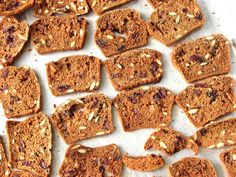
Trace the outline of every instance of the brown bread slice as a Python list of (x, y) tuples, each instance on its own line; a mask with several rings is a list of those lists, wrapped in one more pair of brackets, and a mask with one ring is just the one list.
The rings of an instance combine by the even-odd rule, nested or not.
[(3, 145), (2, 139), (0, 136), (0, 175), (1, 177), (5, 177), (9, 176), (10, 172), (10, 170), (8, 166), (8, 163), (6, 158), (5, 151)]
[(236, 175), (236, 148), (235, 148), (221, 152), (219, 156), (221, 161), (227, 172), (228, 176), (229, 177), (235, 177)]
[(236, 107), (235, 100), (234, 87), (234, 81), (231, 77), (227, 76), (220, 76), (218, 77), (212, 77), (204, 80), (188, 87), (177, 95), (176, 100), (177, 104), (182, 108), (189, 119), (196, 127), (200, 127), (226, 114), (234, 111)]
[(14, 15), (20, 13), (24, 11), (30, 7), (33, 6), (34, 2), (34, 0), (1, 0), (0, 3), (0, 15), (8, 16), (10, 15)]
[(50, 175), (51, 161), (52, 137), (51, 125), (47, 117), (41, 112), (29, 118), (22, 122), (14, 121), (8, 121), (6, 126), (8, 137), (9, 154), (10, 162), (9, 162), (13, 169), (24, 170), (35, 173), (35, 174), (46, 177)]
[(163, 71), (162, 66), (162, 58), (161, 54), (157, 51), (149, 49), (141, 49), (137, 50), (132, 50), (116, 56), (104, 62), (107, 71), (112, 84), (115, 88), (115, 89), (119, 91), (136, 87), (144, 84), (155, 83), (159, 82), (161, 80)]
[(86, 1), (87, 0), (74, 0), (76, 1), (68, 0), (62, 0), (58, 1), (52, 0), (35, 0), (34, 9), (34, 16), (39, 17), (44, 17), (56, 15), (65, 14), (72, 14), (81, 15), (85, 14), (89, 12), (89, 7)]
[(40, 176), (39, 176), (33, 173), (25, 171), (13, 171), (10, 176), (11, 177), (42, 177)]
[(198, 147), (198, 145), (191, 139), (187, 137), (181, 133), (177, 131), (167, 127), (160, 127), (153, 133), (150, 136), (145, 144), (144, 149), (146, 150), (151, 148), (155, 150), (159, 150), (164, 152), (169, 155), (171, 155), (185, 148), (191, 149), (193, 150), (195, 154), (197, 154), (199, 150)]
[(124, 9), (120, 10), (114, 10), (106, 13), (99, 17), (96, 22), (96, 26), (95, 41), (97, 45), (101, 50), (106, 57), (108, 57), (125, 51), (147, 45), (148, 41), (148, 34), (146, 29), (146, 25), (144, 21), (141, 17), (139, 12), (135, 10), (131, 9)]
[(70, 93), (86, 91), (89, 92), (97, 90), (99, 88), (101, 77), (101, 62), (98, 58), (91, 56), (83, 55), (80, 55), (76, 56), (71, 56), (62, 58), (55, 62), (51, 62), (47, 64), (46, 65), (47, 76), (48, 80), (49, 86), (54, 96), (64, 95)]
[(230, 49), (228, 40), (224, 36), (220, 34), (208, 36), (202, 38), (181, 44), (174, 48), (171, 58), (174, 65), (184, 77), (188, 82), (192, 82), (206, 78), (212, 76), (225, 74), (230, 71)]
[(140, 171), (152, 171), (157, 170), (163, 167), (165, 163), (164, 160), (161, 155), (150, 154), (145, 156), (139, 156), (133, 157), (135, 156), (130, 156), (126, 153), (125, 153), (122, 158), (122, 160), (126, 167), (128, 167), (130, 169)]
[(186, 0), (170, 0), (170, 1), (159, 6), (156, 9), (151, 15), (148, 21), (148, 30), (149, 34), (167, 46), (169, 46), (175, 43), (193, 31), (203, 26), (205, 22), (205, 19), (202, 12), (200, 8), (195, 0), (190, 0), (186, 2)]
[(142, 87), (127, 91), (124, 91), (118, 94), (114, 100), (115, 107), (117, 108), (123, 127), (125, 131), (129, 131), (138, 129), (143, 128), (155, 128), (161, 125), (166, 125), (168, 126), (171, 120), (171, 112), (174, 101), (174, 94), (167, 89), (163, 87), (149, 87), (145, 86), (147, 87)]
[(231, 146), (236, 144), (236, 118), (234, 118), (232, 119), (224, 120), (211, 123), (202, 128), (197, 131), (193, 137), (194, 137), (194, 139), (198, 145), (204, 148), (221, 148), (225, 146)]
[(108, 145), (99, 147), (90, 148), (92, 147), (87, 147), (80, 145), (76, 145), (70, 146), (68, 150), (66, 151), (65, 158), (59, 172), (59, 176), (62, 177), (72, 177), (72, 176), (101, 177), (106, 176), (121, 177), (122, 169), (122, 159), (121, 154), (119, 148), (114, 144), (110, 144), (112, 145)]
[(170, 165), (168, 169), (169, 173), (169, 177), (204, 177), (217, 177), (217, 174), (214, 167), (210, 161), (208, 160), (202, 159), (195, 157), (186, 157)]
[(1, 37), (0, 44), (0, 68), (2, 64), (2, 66), (6, 66), (12, 64), (18, 55), (20, 54), (28, 39), (29, 31), (29, 27), (26, 21), (17, 19), (13, 17), (5, 17), (1, 20), (0, 25), (0, 39)]
[(101, 94), (93, 94), (88, 96), (80, 98), (73, 100), (69, 100), (63, 104), (56, 108), (55, 112), (51, 115), (50, 119), (60, 134), (67, 144), (72, 144), (80, 140), (87, 139), (92, 137), (99, 136), (112, 133), (114, 129), (112, 122), (112, 102), (108, 98)]
[(26, 66), (21, 67), (9, 66), (0, 70), (0, 100), (3, 106), (4, 111), (7, 118), (14, 118), (38, 112), (41, 108), (41, 95), (40, 86), (37, 78), (33, 70)]
[(58, 16), (52, 17), (42, 18), (34, 22), (32, 26), (31, 27), (31, 40), (32, 44), (37, 51), (38, 53), (42, 54), (54, 52), (58, 51), (73, 50), (77, 50), (82, 48), (83, 47), (86, 35), (87, 25), (87, 21), (83, 18), (79, 18), (78, 16), (74, 15), (68, 15), (66, 16)]
[(105, 0), (103, 1), (97, 0), (87, 0), (89, 4), (89, 5), (96, 14), (100, 15), (107, 11), (115, 8), (122, 5), (127, 3), (131, 1), (132, 0), (120, 0), (116, 1), (112, 0), (113, 1), (109, 0)]

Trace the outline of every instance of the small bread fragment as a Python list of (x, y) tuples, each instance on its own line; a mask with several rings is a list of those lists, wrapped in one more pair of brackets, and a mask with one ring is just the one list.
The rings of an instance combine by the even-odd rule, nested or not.
[(42, 18), (34, 22), (31, 27), (31, 40), (32, 44), (37, 51), (38, 53), (43, 54), (60, 51), (71, 50), (77, 50), (82, 48), (84, 44), (85, 38), (86, 37), (87, 21), (83, 18), (81, 18), (75, 15), (69, 15), (65, 16), (56, 16), (52, 17)]
[(122, 158), (122, 160), (126, 167), (128, 167), (130, 169), (140, 171), (152, 171), (157, 170), (163, 167), (165, 162), (161, 155), (150, 154), (146, 156), (138, 156), (136, 157), (130, 156), (126, 153), (125, 153)]
[(105, 66), (109, 76), (115, 89), (119, 91), (133, 88), (144, 84), (155, 83), (159, 82), (161, 80), (163, 71), (162, 66), (162, 58), (161, 54), (157, 51), (150, 49), (140, 49), (138, 50), (134, 50), (123, 53), (105, 61)]
[(20, 171), (16, 170), (18, 171), (13, 171), (10, 176), (11, 177), (42, 177), (40, 176), (39, 176), (33, 173), (25, 171)]
[(46, 65), (47, 76), (48, 80), (49, 86), (54, 96), (64, 95), (70, 93), (86, 91), (89, 92), (97, 90), (99, 88), (101, 77), (101, 63), (100, 59), (96, 58), (96, 57), (84, 55), (78, 55), (76, 56), (71, 56), (62, 58), (55, 62), (51, 62), (47, 64)]
[(210, 161), (208, 160), (202, 159), (195, 157), (186, 157), (170, 165), (168, 169), (169, 173), (169, 177), (204, 177), (217, 177), (217, 174), (214, 167)]
[(3, 106), (4, 111), (7, 118), (14, 118), (35, 113), (37, 113), (41, 108), (41, 95), (40, 86), (37, 78), (33, 70), (26, 66), (20, 67), (18, 68), (14, 66), (8, 66), (0, 70), (0, 100)]
[(204, 127), (199, 129), (195, 134), (193, 137), (197, 144), (202, 147), (205, 148), (221, 148), (227, 146), (231, 146), (236, 144), (236, 118), (231, 118), (233, 119), (229, 119), (221, 121), (214, 122), (209, 124)]
[(86, 147), (82, 145), (76, 145), (70, 146), (66, 152), (65, 157), (65, 158), (61, 167), (60, 166), (59, 176), (61, 177), (84, 176), (88, 177), (93, 176), (100, 177), (107, 176), (109, 173), (109, 176), (117, 177), (121, 177), (122, 171), (122, 159), (121, 154), (119, 148), (114, 144), (110, 144), (112, 145), (108, 145), (99, 147), (90, 148), (92, 147)]
[(3, 66), (7, 66), (12, 64), (19, 55), (24, 47), (28, 39), (29, 31), (29, 27), (26, 21), (18, 19), (14, 17), (5, 17), (1, 20), (0, 25), (0, 39), (1, 37), (0, 44), (0, 67)]
[(221, 76), (217, 77), (211, 77), (196, 83), (193, 85), (189, 86), (184, 90), (177, 95), (176, 100), (177, 104), (182, 108), (189, 119), (196, 127), (200, 127), (226, 114), (234, 111), (236, 107), (236, 102), (234, 90), (234, 85), (235, 83), (232, 77), (226, 76)]
[(203, 26), (205, 22), (205, 18), (200, 8), (195, 0), (188, 0), (186, 3), (186, 0), (171, 0), (166, 3), (161, 4), (160, 6), (156, 7), (156, 9), (151, 15), (147, 23), (147, 28), (150, 35), (164, 44), (164, 45), (169, 46), (175, 43), (190, 33), (199, 28)]
[(125, 131), (130, 131), (142, 128), (155, 128), (161, 125), (165, 125), (168, 126), (171, 120), (171, 113), (172, 107), (174, 103), (174, 94), (167, 89), (163, 87), (147, 87), (142, 87), (127, 91), (124, 91), (118, 94), (113, 101), (118, 111), (123, 127)]
[(46, 17), (55, 15), (68, 14), (72, 14), (81, 15), (85, 14), (89, 12), (89, 7), (86, 1), (87, 0), (77, 0), (73, 1), (69, 0), (62, 0), (58, 1), (52, 0), (35, 0), (34, 11), (34, 16), (39, 17)]
[(13, 169), (23, 170), (35, 173), (37, 175), (46, 177), (50, 175), (51, 161), (52, 138), (52, 134), (51, 127), (49, 119), (41, 112), (29, 118), (22, 122), (14, 121), (8, 121), (6, 127), (8, 136), (9, 158), (9, 162)]
[(80, 140), (87, 139), (92, 137), (104, 135), (112, 133), (114, 129), (112, 122), (112, 102), (108, 98), (101, 94), (93, 94), (88, 96), (80, 98), (73, 100), (68, 100), (63, 104), (56, 108), (55, 112), (51, 115), (50, 119), (59, 132), (60, 134), (67, 144), (72, 144)]
[(1, 0), (0, 3), (0, 15), (6, 16), (18, 14), (24, 11), (30, 7), (33, 6), (34, 2), (34, 0)]
[(221, 152), (219, 156), (221, 161), (225, 168), (228, 174), (228, 177), (235, 177), (236, 175), (236, 148), (235, 148), (228, 150), (222, 152), (222, 154)]
[(10, 172), (10, 170), (8, 166), (8, 163), (6, 158), (5, 151), (3, 145), (2, 139), (0, 136), (0, 175), (1, 177), (5, 177), (9, 176)]
[(151, 148), (155, 150), (159, 150), (164, 152), (169, 155), (171, 155), (185, 148), (191, 149), (193, 150), (195, 154), (197, 154), (199, 150), (198, 147), (198, 145), (191, 139), (185, 136), (181, 133), (177, 131), (167, 127), (160, 127), (153, 133), (150, 136), (145, 144), (144, 149), (146, 150)]
[(188, 82), (192, 82), (206, 78), (212, 76), (225, 74), (230, 71), (230, 49), (228, 40), (224, 36), (220, 34), (212, 35), (178, 45), (172, 52), (172, 62), (174, 65), (180, 72)]
[(96, 22), (96, 26), (95, 41), (97, 45), (101, 50), (106, 57), (108, 57), (132, 49), (147, 45), (148, 41), (148, 35), (145, 22), (141, 17), (140, 13), (138, 11), (131, 9), (124, 9), (120, 10), (114, 10), (106, 13), (99, 17)]

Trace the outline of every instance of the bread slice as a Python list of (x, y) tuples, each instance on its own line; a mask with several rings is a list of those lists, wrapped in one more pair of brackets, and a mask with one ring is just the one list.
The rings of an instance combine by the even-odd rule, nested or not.
[(177, 104), (182, 108), (187, 116), (190, 120), (196, 127), (200, 127), (226, 114), (234, 111), (236, 107), (235, 95), (234, 90), (234, 81), (232, 77), (226, 76), (221, 76), (217, 77), (212, 77), (196, 83), (188, 87), (177, 95), (176, 100)]
[(43, 176), (50, 176), (51, 160), (52, 138), (51, 124), (50, 126), (49, 119), (41, 112), (29, 118), (22, 122), (14, 121), (8, 121), (6, 126), (8, 137), (9, 154), (10, 162), (9, 162), (13, 169), (23, 170), (35, 173), (36, 175)]
[(106, 57), (108, 57), (125, 51), (143, 46), (147, 45), (148, 41), (148, 34), (146, 29), (146, 25), (144, 21), (141, 17), (139, 12), (135, 10), (131, 9), (124, 9), (120, 10), (114, 10), (106, 13), (99, 17), (96, 23), (95, 41), (97, 45), (101, 50)]
[(164, 163), (164, 159), (159, 155), (151, 154), (144, 156), (139, 156), (133, 157), (135, 156), (129, 156), (126, 152), (123, 156), (122, 160), (126, 167), (128, 167), (130, 169), (140, 171), (152, 171), (157, 170), (163, 167), (165, 162)]
[(10, 176), (11, 177), (41, 177), (33, 173), (25, 171), (20, 171), (16, 170), (18, 171), (13, 171)]
[(115, 87), (115, 89), (119, 91), (133, 88), (144, 84), (155, 83), (159, 82), (161, 80), (163, 71), (162, 66), (162, 58), (161, 54), (157, 51), (150, 49), (141, 49), (137, 50), (132, 50), (116, 56), (104, 62), (106, 69), (113, 86)]
[(219, 34), (214, 34), (216, 35), (212, 35), (200, 38), (199, 39), (184, 43), (179, 45), (173, 49), (171, 59), (172, 57), (172, 62), (177, 69), (184, 77), (188, 82), (192, 82), (206, 78), (212, 76), (225, 74), (230, 71), (230, 52), (229, 43), (227, 39), (223, 35)]
[(219, 156), (221, 161), (225, 168), (227, 172), (228, 176), (229, 177), (235, 177), (236, 175), (236, 148), (235, 148), (221, 152)]
[(21, 67), (9, 66), (0, 70), (0, 100), (3, 106), (4, 111), (7, 118), (14, 118), (35, 113), (37, 113), (41, 108), (41, 95), (40, 86), (37, 78), (33, 70), (26, 66)]
[(118, 111), (123, 127), (125, 131), (130, 131), (142, 128), (155, 128), (161, 125), (166, 125), (168, 126), (171, 120), (171, 113), (172, 107), (174, 103), (174, 94), (167, 89), (163, 87), (149, 87), (145, 86), (147, 87), (142, 87), (127, 91), (124, 91), (118, 94), (113, 101)]
[(31, 38), (32, 44), (37, 51), (38, 53), (42, 54), (54, 52), (58, 51), (73, 50), (77, 50), (82, 48), (83, 47), (86, 35), (87, 25), (87, 21), (83, 18), (81, 18), (75, 15), (68, 15), (66, 16), (58, 16), (52, 17), (42, 18), (34, 22), (31, 27)]
[(164, 44), (164, 45), (169, 46), (175, 43), (193, 31), (203, 26), (205, 22), (205, 18), (200, 8), (195, 0), (190, 0), (186, 2), (186, 0), (171, 0), (166, 3), (164, 3), (156, 8), (156, 9), (151, 15), (147, 23), (147, 28), (150, 35)]
[(12, 17), (5, 17), (1, 20), (0, 25), (0, 39), (1, 37), (0, 46), (0, 67), (3, 66), (11, 65), (23, 49), (28, 39), (29, 31), (29, 27), (26, 21), (17, 19), (16, 18), (11, 16)]
[(122, 159), (121, 154), (119, 148), (114, 144), (110, 144), (112, 145), (108, 145), (99, 147), (93, 147), (95, 148), (88, 147), (81, 145), (76, 145), (70, 146), (66, 152), (65, 157), (65, 158), (61, 167), (60, 168), (59, 175), (60, 177), (83, 176), (89, 177), (90, 176), (102, 177), (107, 175), (115, 177), (120, 177), (122, 173)]
[(10, 170), (8, 166), (8, 163), (6, 158), (5, 151), (3, 145), (2, 139), (0, 136), (0, 175), (1, 177), (5, 177), (9, 176), (10, 172)]
[(88, 96), (80, 98), (73, 100), (69, 100), (63, 104), (56, 108), (55, 112), (50, 116), (50, 119), (60, 134), (67, 144), (72, 144), (80, 140), (87, 139), (92, 137), (99, 136), (112, 133), (114, 129), (112, 122), (112, 102), (108, 98), (101, 94), (93, 94)]

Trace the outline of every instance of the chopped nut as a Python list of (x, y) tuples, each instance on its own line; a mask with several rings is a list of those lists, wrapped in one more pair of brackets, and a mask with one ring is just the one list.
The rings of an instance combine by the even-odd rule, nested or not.
[(71, 2), (70, 5), (75, 12), (77, 9), (77, 8), (74, 2)]
[(197, 133), (195, 133), (193, 138), (195, 142), (197, 139)]
[(211, 43), (212, 47), (213, 46), (216, 44), (216, 40), (213, 40)]
[(206, 54), (205, 59), (209, 59), (210, 58), (210, 54)]
[(208, 64), (207, 62), (204, 62), (199, 65), (204, 66)]
[(174, 12), (169, 12), (169, 15), (174, 16), (177, 14)]
[(80, 126), (79, 129), (82, 130), (86, 129), (88, 127), (84, 126)]
[(190, 18), (194, 18), (194, 15), (190, 14), (188, 14), (186, 15)]
[(187, 112), (190, 114), (194, 114), (198, 112), (198, 109), (191, 109)]
[(210, 145), (208, 148), (212, 149), (216, 147), (215, 145)]
[(182, 35), (180, 34), (178, 35), (174, 38), (178, 39), (182, 37)]
[(232, 157), (233, 160), (236, 160), (236, 154), (233, 154)]
[(91, 112), (88, 117), (88, 119), (90, 122), (93, 118), (95, 113), (93, 112)]
[(70, 89), (65, 92), (69, 93), (72, 93), (76, 90), (72, 89)]
[(235, 142), (231, 140), (227, 140), (228, 143), (233, 145), (234, 143), (235, 145)]
[(120, 69), (124, 68), (121, 66), (123, 65), (118, 64), (117, 63), (117, 67)]
[(67, 5), (64, 7), (69, 10), (71, 8), (69, 7), (71, 6)]
[(111, 40), (114, 39), (113, 36), (109, 35), (107, 35), (107, 38)]
[(155, 136), (151, 136), (151, 139), (155, 140), (157, 138)]
[(160, 142), (159, 144), (162, 148), (167, 149), (167, 145), (163, 142)]
[(178, 15), (175, 21), (177, 25), (180, 21), (180, 15)]
[(219, 142), (216, 146), (218, 148), (224, 147), (224, 143), (223, 142)]
[(96, 85), (96, 84), (95, 80), (94, 82), (92, 82), (89, 89), (90, 91), (94, 89)]
[(92, 6), (93, 8), (96, 4), (96, 0), (94, 0), (92, 4)]
[(163, 115), (168, 115), (168, 113), (167, 112), (163, 112)]
[(75, 45), (75, 41), (73, 41), (72, 43), (71, 41), (70, 47), (74, 47)]
[(223, 137), (225, 134), (225, 130), (224, 130), (220, 133), (220, 137)]
[(162, 65), (162, 62), (160, 60), (156, 60), (159, 65)]
[(78, 149), (78, 152), (81, 153), (86, 153), (86, 150), (84, 149)]
[(80, 29), (80, 36), (83, 36), (84, 32), (83, 29)]
[(142, 86), (141, 88), (144, 90), (147, 90), (151, 87), (147, 86)]
[(211, 40), (215, 38), (213, 36), (209, 36), (205, 38), (207, 39), (205, 40)]
[(98, 115), (95, 119), (96, 124), (97, 123), (99, 119), (99, 117)]
[(198, 75), (202, 74), (202, 71), (198, 71), (197, 73)]
[(99, 132), (97, 133), (95, 134), (97, 135), (103, 135), (107, 132)]
[(80, 99), (76, 99), (79, 103), (84, 104), (84, 102)]
[(152, 56), (149, 54), (144, 55), (148, 58), (150, 58)]

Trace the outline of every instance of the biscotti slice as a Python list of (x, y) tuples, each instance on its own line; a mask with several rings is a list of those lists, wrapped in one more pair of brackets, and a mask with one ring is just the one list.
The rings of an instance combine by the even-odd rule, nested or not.
[(12, 121), (8, 121), (6, 126), (8, 137), (9, 154), (10, 162), (9, 162), (13, 169), (23, 170), (35, 173), (36, 175), (43, 176), (49, 176), (50, 173), (51, 163), (52, 136), (51, 126), (48, 118), (41, 112), (29, 118), (22, 122)]
[(133, 157), (135, 156), (130, 156), (126, 153), (125, 153), (122, 158), (122, 160), (126, 167), (128, 167), (130, 169), (140, 171), (152, 171), (157, 170), (163, 167), (165, 163), (163, 157), (159, 155), (151, 154), (144, 156), (139, 156)]
[(121, 154), (119, 148), (114, 144), (110, 144), (112, 145), (108, 145), (100, 147), (94, 147), (94, 148), (82, 146), (83, 145), (76, 145), (70, 146), (65, 155), (65, 158), (59, 172), (59, 176), (61, 177), (84, 176), (88, 177), (93, 176), (100, 177), (107, 176), (120, 177), (122, 172), (122, 159)]
[(107, 11), (122, 5), (127, 3), (131, 1), (132, 0), (121, 0), (117, 1), (111, 0), (113, 1), (108, 0), (104, 1), (96, 0), (87, 0), (89, 4), (89, 5), (95, 13), (99, 15), (102, 14)]
[(40, 176), (39, 176), (33, 173), (25, 171), (13, 171), (10, 176), (11, 177), (42, 177)]
[(67, 144), (72, 144), (80, 140), (87, 139), (92, 137), (99, 136), (112, 133), (114, 130), (112, 122), (112, 102), (108, 98), (101, 94), (93, 94), (88, 96), (72, 100), (68, 100), (68, 101), (56, 108), (55, 112), (51, 115), (50, 119), (59, 132), (60, 134)]
[(33, 6), (34, 2), (34, 0), (1, 0), (0, 3), (0, 15), (8, 16), (10, 15), (14, 15), (20, 13), (24, 11), (30, 7)]
[(58, 16), (52, 17), (42, 18), (33, 23), (31, 27), (31, 38), (32, 44), (37, 51), (38, 53), (42, 54), (54, 52), (58, 51), (73, 50), (77, 50), (82, 48), (83, 47), (86, 35), (87, 24), (86, 20), (75, 15), (68, 15), (66, 16)]
[(193, 137), (197, 144), (202, 147), (205, 148), (221, 148), (225, 146), (231, 146), (236, 144), (236, 118), (232, 118), (227, 120), (219, 121), (211, 123), (202, 128), (197, 131)]
[(157, 51), (149, 49), (141, 49), (139, 50), (135, 50), (126, 52), (122, 54), (116, 56), (111, 59), (105, 61), (105, 66), (109, 76), (115, 89), (119, 91), (136, 87), (145, 84), (152, 83), (156, 83), (160, 81), (161, 80), (163, 71), (162, 66), (162, 58), (161, 54)]
[(170, 165), (168, 169), (169, 173), (169, 177), (204, 177), (217, 177), (217, 174), (213, 165), (210, 161), (203, 159), (202, 159), (195, 157), (186, 157)]
[(1, 177), (5, 177), (9, 176), (10, 172), (10, 168), (9, 170), (8, 163), (6, 157), (5, 152), (2, 141), (2, 139), (0, 136), (0, 175)]
[(22, 116), (27, 115), (38, 112), (41, 108), (41, 95), (40, 86), (37, 78), (33, 70), (26, 66), (21, 67), (9, 66), (0, 70), (0, 100), (3, 106), (4, 111), (7, 118), (13, 118)]
[(118, 94), (114, 100), (115, 107), (117, 108), (123, 127), (125, 131), (129, 131), (138, 129), (143, 128), (155, 128), (161, 125), (169, 125), (171, 118), (171, 112), (174, 101), (174, 94), (167, 89), (163, 87), (150, 87), (144, 86), (146, 87), (142, 87), (127, 91), (124, 91)]
[(219, 156), (228, 174), (228, 177), (235, 177), (236, 175), (236, 148), (232, 148), (234, 149), (227, 150), (221, 153), (220, 154)]
[(230, 71), (230, 52), (229, 43), (224, 36), (220, 34), (208, 36), (199, 39), (181, 44), (175, 48), (172, 52), (172, 62), (174, 65), (180, 72), (188, 82), (191, 82), (203, 79), (212, 76), (225, 74)]
[(236, 107), (235, 101), (234, 86), (234, 81), (231, 77), (227, 76), (221, 76), (217, 77), (212, 77), (204, 80), (188, 87), (177, 95), (176, 100), (177, 104), (182, 108), (187, 116), (190, 120), (196, 127), (200, 127), (226, 114), (234, 111)]
[(74, 0), (76, 1), (68, 0), (62, 0), (58, 1), (52, 0), (35, 0), (34, 11), (34, 16), (39, 17), (46, 17), (55, 15), (68, 14), (72, 14), (81, 15), (85, 14), (89, 12), (89, 7), (86, 1), (87, 0)]
[(131, 9), (124, 9), (120, 10), (116, 10), (108, 12), (99, 17), (96, 22), (96, 26), (95, 41), (98, 47), (100, 48), (104, 55), (108, 57), (131, 49), (147, 45), (148, 41), (148, 34), (146, 29), (146, 25), (144, 21), (141, 17), (139, 12), (135, 10)]
[(97, 90), (99, 88), (101, 77), (101, 62), (98, 58), (91, 56), (83, 55), (79, 55), (77, 56), (72, 56), (61, 58), (60, 60), (46, 64), (47, 77), (48, 79), (49, 87), (51, 91), (54, 96), (64, 95), (70, 93), (86, 91), (89, 92)]
[(1, 37), (0, 44), (0, 66), (6, 66), (12, 64), (18, 55), (20, 54), (28, 39), (29, 31), (29, 27), (26, 21), (17, 19), (13, 17), (6, 17), (1, 20), (0, 25), (0, 39)]
[(164, 3), (156, 8), (156, 9), (151, 15), (148, 21), (148, 27), (147, 27), (149, 34), (167, 46), (169, 46), (175, 43), (193, 31), (203, 26), (205, 22), (205, 19), (202, 12), (200, 8), (195, 0), (188, 0), (186, 3), (186, 0), (171, 0), (167, 3)]
[(159, 150), (164, 152), (169, 155), (171, 155), (185, 148), (187, 148), (192, 149), (197, 155), (198, 151), (198, 145), (191, 139), (185, 136), (181, 133), (177, 131), (167, 127), (160, 127), (153, 133), (150, 136), (145, 144), (145, 145), (144, 149), (146, 150), (151, 148), (155, 150)]

